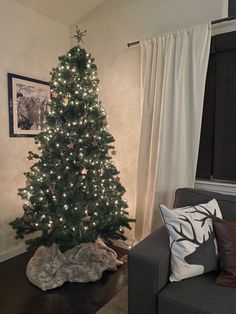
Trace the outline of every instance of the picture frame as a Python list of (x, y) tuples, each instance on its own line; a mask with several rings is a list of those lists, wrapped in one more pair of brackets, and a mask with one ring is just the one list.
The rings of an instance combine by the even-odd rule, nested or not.
[(11, 73), (8, 73), (8, 91), (9, 113), (9, 133), (10, 137), (34, 137), (42, 131), (42, 126), (47, 109), (47, 105), (50, 98), (50, 88), (49, 83), (44, 81), (19, 75)]

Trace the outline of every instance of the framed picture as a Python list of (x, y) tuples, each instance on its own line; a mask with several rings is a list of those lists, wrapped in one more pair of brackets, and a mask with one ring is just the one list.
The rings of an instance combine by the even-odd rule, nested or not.
[(9, 108), (9, 127), (10, 137), (32, 137), (36, 135), (42, 131), (42, 126), (47, 108), (47, 104), (50, 98), (50, 88), (47, 82), (22, 76), (10, 73), (8, 73), (8, 86)]

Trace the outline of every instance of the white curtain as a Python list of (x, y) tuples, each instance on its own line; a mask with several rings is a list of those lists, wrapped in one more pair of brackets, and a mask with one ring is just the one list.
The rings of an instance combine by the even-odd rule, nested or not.
[(211, 24), (196, 25), (191, 28), (167, 34), (159, 37), (141, 41), (142, 91), (142, 112), (138, 167), (136, 197), (136, 240), (141, 240), (162, 223), (159, 214), (159, 204), (162, 203), (170, 207), (173, 206), (174, 194), (177, 188), (194, 186), (199, 144), (203, 104), (205, 84), (209, 55), (211, 35)]

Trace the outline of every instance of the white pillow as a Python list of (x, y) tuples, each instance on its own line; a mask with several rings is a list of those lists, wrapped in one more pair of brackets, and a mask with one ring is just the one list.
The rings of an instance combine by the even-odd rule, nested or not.
[(212, 216), (223, 218), (219, 207), (217, 201), (214, 199), (205, 204), (200, 204), (196, 206), (192, 206), (174, 209), (172, 210), (163, 205), (160, 206), (162, 217), (169, 233), (171, 253), (171, 270), (170, 281), (177, 281), (202, 274), (214, 270), (218, 268), (218, 256), (217, 245), (213, 228), (212, 220)]

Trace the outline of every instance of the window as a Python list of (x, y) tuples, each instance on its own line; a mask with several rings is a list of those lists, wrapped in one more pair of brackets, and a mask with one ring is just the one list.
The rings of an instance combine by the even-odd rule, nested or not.
[(229, 16), (235, 16), (236, 14), (236, 1), (234, 0), (229, 0), (228, 4), (229, 6), (228, 10)]
[(203, 113), (201, 134), (197, 170), (197, 179), (236, 181), (236, 32), (231, 32), (214, 36), (212, 39), (207, 77), (206, 82), (205, 95)]

